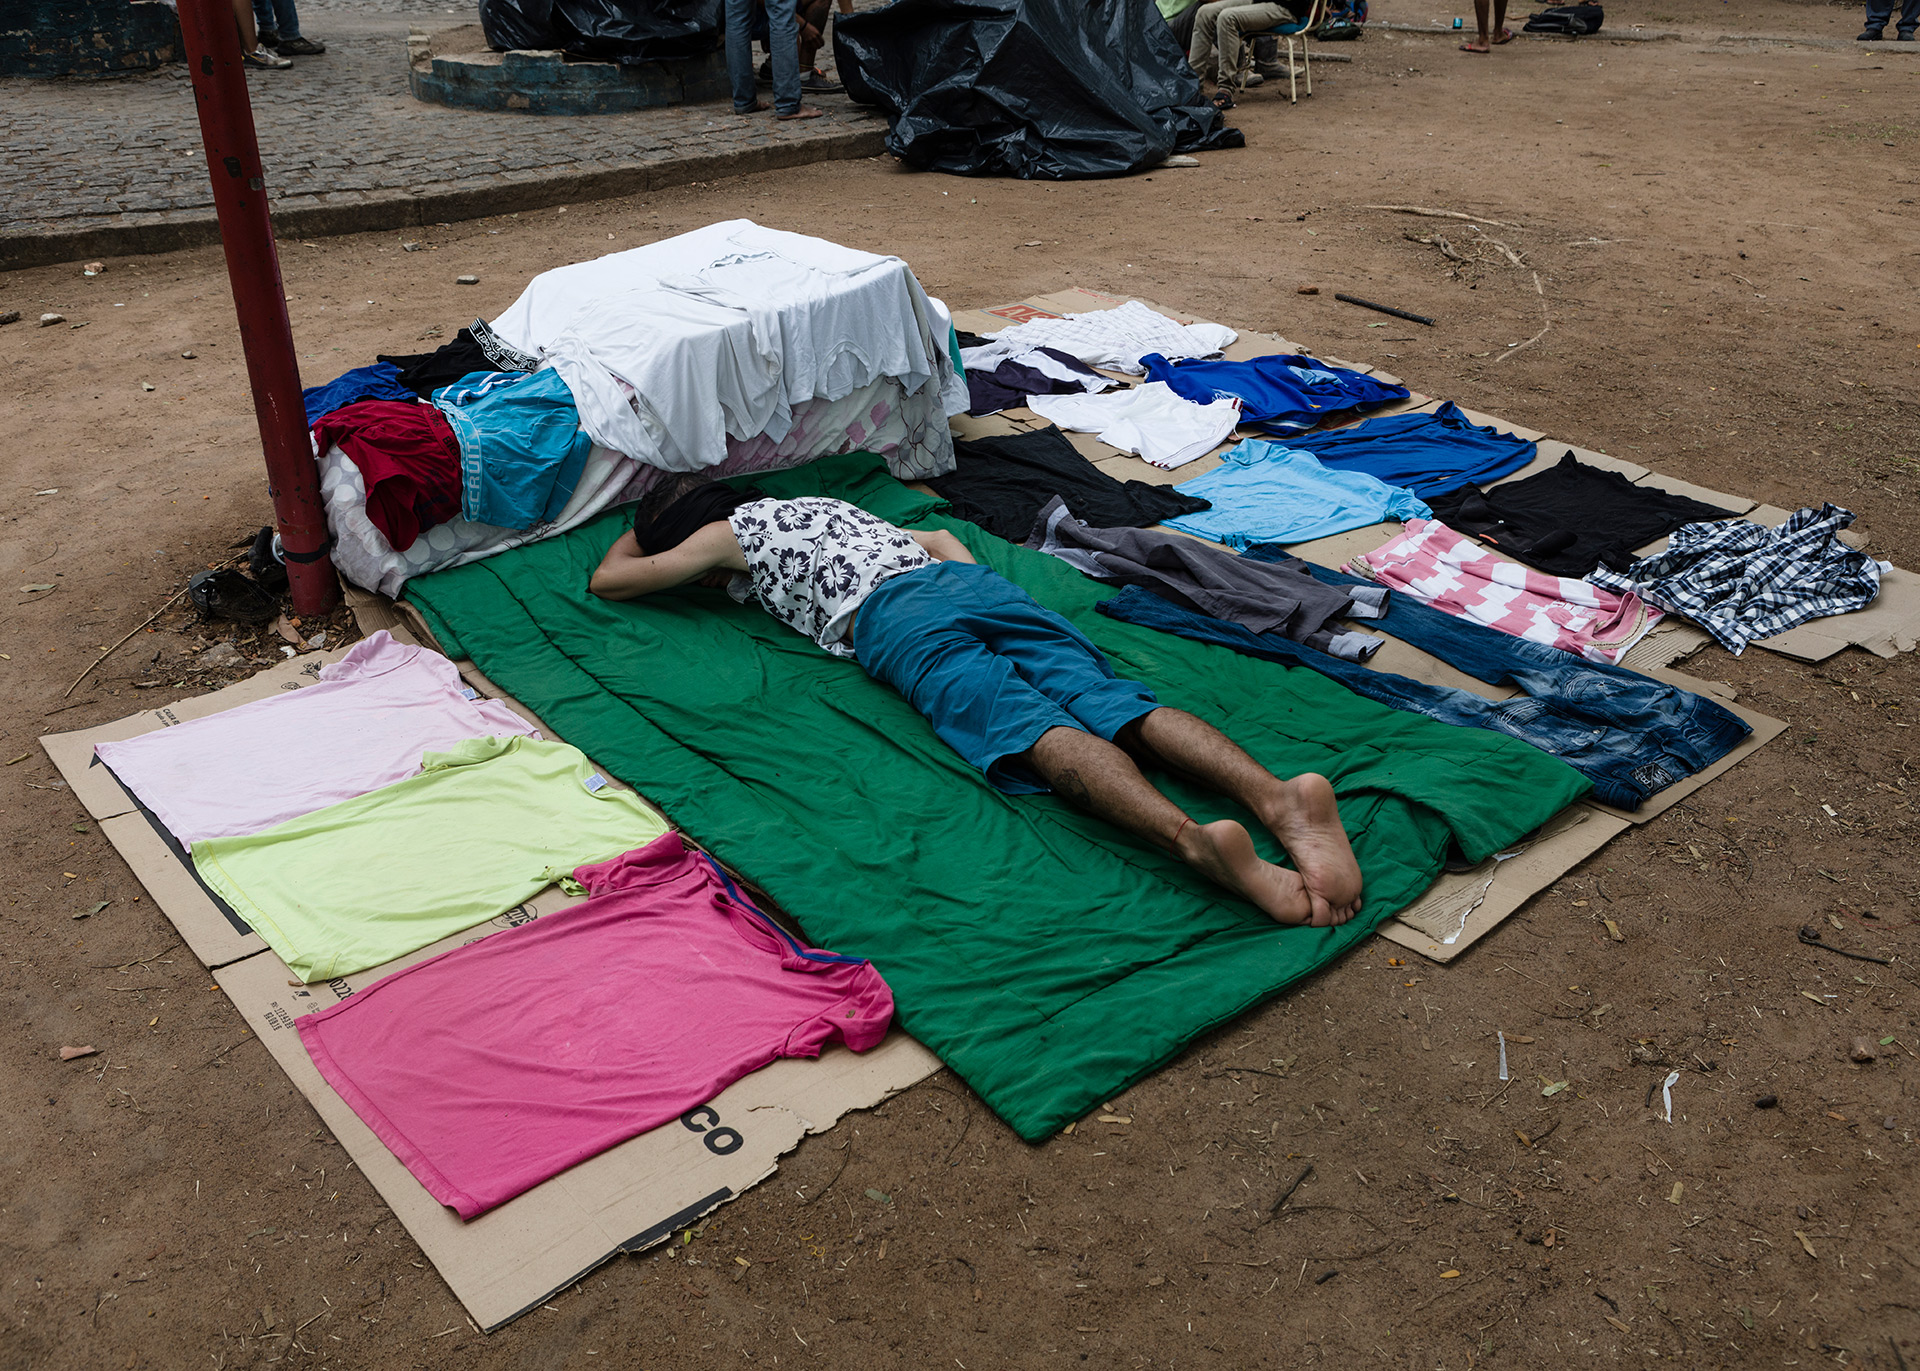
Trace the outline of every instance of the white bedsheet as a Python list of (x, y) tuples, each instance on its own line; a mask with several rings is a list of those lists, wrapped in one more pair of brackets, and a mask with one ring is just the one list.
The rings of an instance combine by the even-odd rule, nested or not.
[(966, 387), (947, 350), (950, 316), (922, 288), (904, 261), (734, 219), (634, 249), (541, 273), (500, 317), (474, 326), (475, 337), (503, 365), (551, 361), (577, 397), (583, 425), (597, 443), (667, 471), (695, 471), (727, 459), (729, 439), (784, 438), (796, 407), (814, 400), (836, 401), (881, 378), (895, 379), (909, 395), (931, 388), (949, 414), (966, 410)]

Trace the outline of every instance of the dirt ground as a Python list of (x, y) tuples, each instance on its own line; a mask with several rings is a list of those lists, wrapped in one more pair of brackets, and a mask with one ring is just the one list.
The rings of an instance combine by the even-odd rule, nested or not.
[[(1791, 730), (1689, 802), (1624, 835), (1448, 968), (1373, 943), (1217, 1036), (1046, 1145), (1020, 1143), (948, 1073), (809, 1142), (682, 1247), (616, 1261), (506, 1329), (484, 1338), (149, 902), (33, 742), (42, 733), (107, 721), (278, 660), (278, 638), (244, 638), (226, 669), (202, 668), (210, 633), (176, 609), (64, 696), (89, 661), (270, 516), (225, 275), (214, 251), (0, 275), (3, 369), (0, 660), (6, 902), (0, 917), (0, 1364), (8, 1368), (602, 1366), (1034, 1367), (1716, 1365), (1920, 1365), (1915, 986), (1915, 738), (1920, 662), (1850, 652), (1818, 666), (1709, 649), (1688, 663)], [(1879, 556), (1920, 566), (1916, 271), (1920, 58), (1715, 40), (1722, 33), (1853, 35), (1856, 9), (1657, 0), (1609, 8), (1609, 24), (1683, 29), (1684, 43), (1522, 42), (1470, 58), (1450, 40), (1375, 33), (1320, 70), (1311, 102), (1255, 91), (1235, 115), (1251, 146), (1129, 181), (1066, 185), (958, 181), (860, 161), (431, 230), (432, 253), (402, 254), (399, 234), (282, 244), (296, 334), (310, 383), (501, 308), (537, 270), (737, 214), (903, 256), (955, 306), (995, 303), (1073, 284), (1139, 294), (1391, 369), (1419, 388), (1700, 483), (1789, 507), (1829, 499), (1856, 511)], [(1463, 225), (1366, 209), (1386, 202), (1460, 209), (1525, 227), (1487, 229), (1526, 259), (1518, 269)], [(1333, 301), (1338, 288), (1436, 316), (1437, 327), (1405, 326)], [(1795, 941), (1803, 923), (1893, 964), (1841, 960)], [(1670, 1125), (1648, 1103), (1670, 1068), (1682, 1071)], [(1494, 1031), (1512, 1043), (1513, 1083), (1496, 1081)], [(1440, 231), (1472, 265), (1408, 239)], [(62, 1044), (97, 1044), (101, 1055), (63, 1064)], [(1856, 1035), (1876, 1043), (1876, 1063), (1847, 1060)], [(87, 327), (35, 328), (43, 309)]]

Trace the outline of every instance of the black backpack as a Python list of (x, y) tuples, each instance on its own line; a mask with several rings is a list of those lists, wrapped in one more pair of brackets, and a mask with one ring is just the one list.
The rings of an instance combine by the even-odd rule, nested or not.
[(1604, 17), (1603, 7), (1596, 3), (1577, 3), (1552, 7), (1530, 16), (1524, 26), (1524, 32), (1562, 34), (1578, 37), (1596, 33), (1601, 29)]

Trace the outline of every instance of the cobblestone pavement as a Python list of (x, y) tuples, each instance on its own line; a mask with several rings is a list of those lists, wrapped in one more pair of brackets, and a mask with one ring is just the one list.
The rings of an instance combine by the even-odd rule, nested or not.
[[(842, 97), (813, 98), (826, 117), (790, 124), (734, 115), (726, 101), (610, 115), (568, 117), (453, 110), (415, 100), (408, 90), (405, 41), (409, 26), (436, 29), (477, 20), (477, 9), (412, 0), (309, 0), (301, 5), (302, 30), (329, 45), (323, 56), (297, 59), (291, 70), (247, 72), (275, 218), (292, 232), (345, 231), (455, 218), (751, 170), (821, 158), (876, 153), (885, 121)], [(155, 250), (212, 240), (213, 208), (190, 83), (183, 63), (157, 71), (103, 79), (0, 79), (0, 267), (100, 252)]]

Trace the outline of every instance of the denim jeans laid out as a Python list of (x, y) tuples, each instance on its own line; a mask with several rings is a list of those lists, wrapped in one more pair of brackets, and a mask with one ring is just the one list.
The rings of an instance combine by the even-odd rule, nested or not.
[[(800, 107), (801, 97), (798, 51), (797, 0), (765, 0), (775, 112), (790, 115)], [(742, 113), (751, 111), (757, 99), (753, 50), (753, 0), (726, 0), (726, 59), (734, 109)]]
[(251, 0), (258, 30), (275, 32), (281, 40), (289, 40), (300, 37), (300, 25), (295, 0)]
[[(1715, 702), (1631, 672), (1453, 618), (1397, 594), (1390, 597), (1387, 617), (1369, 623), (1490, 684), (1516, 686), (1528, 694), (1504, 701), (1490, 701), (1472, 693), (1380, 671), (1311, 650), (1273, 634), (1255, 634), (1237, 625), (1187, 611), (1131, 586), (1097, 608), (1111, 617), (1288, 664), (1307, 666), (1380, 703), (1448, 723), (1503, 732), (1563, 760), (1594, 783), (1596, 800), (1631, 812), (1653, 794), (1712, 764), (1747, 737), (1750, 728)], [(1355, 578), (1313, 566), (1315, 576), (1330, 584), (1367, 584)], [(1247, 553), (1283, 553), (1278, 547), (1263, 544)]]

